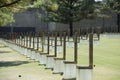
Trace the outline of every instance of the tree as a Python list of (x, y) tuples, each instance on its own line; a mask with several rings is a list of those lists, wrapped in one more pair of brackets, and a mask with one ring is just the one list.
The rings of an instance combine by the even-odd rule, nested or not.
[(117, 22), (118, 28), (118, 32), (120, 32), (120, 0), (109, 0), (111, 1), (107, 1), (107, 6), (108, 4), (109, 10), (110, 8), (112, 12), (117, 13)]
[(0, 0), (0, 26), (4, 26), (13, 22), (15, 22), (15, 21), (13, 17), (14, 13), (22, 11), (25, 11), (28, 7), (28, 6), (31, 2), (31, 0)]
[(17, 3), (21, 1), (21, 0), (12, 1), (8, 0), (7, 1), (7, 2), (4, 0), (2, 0), (0, 1), (1, 5), (0, 3), (0, 8), (10, 6)]
[(104, 10), (111, 12), (118, 13), (120, 13), (120, 0), (104, 0), (106, 1), (102, 1), (101, 3), (103, 6)]
[(106, 2), (102, 3), (104, 5), (104, 9), (110, 12), (118, 14), (117, 15), (117, 22), (118, 28), (118, 32), (120, 32), (120, 0), (107, 0)]
[[(100, 10), (101, 12), (100, 8), (101, 8), (98, 3), (97, 3), (93, 0), (50, 0), (50, 2), (45, 2), (47, 1), (42, 2), (42, 3), (39, 7), (41, 8), (42, 6), (45, 11), (47, 15), (45, 18), (45, 21), (56, 22), (60, 23), (69, 24), (70, 32), (71, 37), (73, 34), (73, 23), (76, 22), (80, 21), (81, 20), (86, 18), (87, 19), (93, 19), (97, 17), (98, 17), (102, 16), (99, 14), (101, 14)], [(39, 1), (43, 1), (41, 0), (36, 0)]]

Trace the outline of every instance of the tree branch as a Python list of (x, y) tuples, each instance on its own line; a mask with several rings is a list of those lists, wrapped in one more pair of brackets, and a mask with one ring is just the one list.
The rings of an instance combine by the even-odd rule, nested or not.
[(0, 5), (0, 8), (5, 7), (7, 7), (15, 4), (21, 1), (22, 0), (17, 0), (15, 1), (14, 1), (10, 3), (6, 4), (6, 3), (2, 5)]

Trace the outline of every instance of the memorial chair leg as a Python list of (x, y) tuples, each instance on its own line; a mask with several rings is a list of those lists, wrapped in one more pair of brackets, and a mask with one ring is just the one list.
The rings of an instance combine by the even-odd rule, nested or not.
[(39, 52), (37, 57), (40, 64), (41, 61), (41, 54)]
[(39, 52), (36, 53), (37, 57), (36, 55), (36, 61), (40, 62), (40, 57), (41, 57)]
[(34, 51), (34, 61), (36, 61), (36, 51)]
[(77, 73), (76, 80), (92, 80), (93, 70), (91, 69), (77, 69)]
[(30, 59), (32, 59), (32, 50), (30, 48)]
[(54, 63), (53, 74), (59, 74), (63, 75), (64, 69), (64, 65), (63, 60), (58, 60), (54, 59)]
[(53, 69), (54, 65), (54, 56), (49, 57), (48, 55), (46, 58), (47, 62), (46, 60), (46, 69)]
[(31, 52), (31, 50), (29, 49), (27, 50), (28, 54), (27, 52), (28, 56), (26, 57), (30, 58)]
[(35, 51), (33, 50), (31, 50), (31, 59), (33, 59), (34, 61), (35, 57)]
[(40, 64), (42, 65), (46, 65), (47, 55), (45, 53), (44, 55), (42, 54), (40, 58)]
[(36, 62), (37, 60), (37, 52), (35, 50), (34, 59)]
[(22, 55), (22, 47), (20, 45), (19, 49), (20, 47), (20, 52)]
[(25, 55), (25, 47), (22, 47), (22, 54)]
[(76, 63), (74, 64), (75, 63), (69, 64), (71, 63), (65, 63), (64, 66), (63, 79), (64, 80), (76, 80)]
[(23, 55), (27, 56), (27, 48), (25, 48), (25, 54)]

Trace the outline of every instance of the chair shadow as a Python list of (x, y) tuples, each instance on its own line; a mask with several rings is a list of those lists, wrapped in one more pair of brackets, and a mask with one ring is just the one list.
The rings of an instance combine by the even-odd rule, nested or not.
[(17, 66), (30, 63), (29, 61), (0, 61), (0, 67), (6, 67)]
[(2, 46), (0, 46), (0, 48), (6, 48), (8, 46), (4, 45)]
[(10, 53), (12, 51), (0, 51), (0, 53)]

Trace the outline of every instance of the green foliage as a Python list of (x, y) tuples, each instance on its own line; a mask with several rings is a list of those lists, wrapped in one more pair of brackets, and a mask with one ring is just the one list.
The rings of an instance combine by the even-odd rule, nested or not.
[[(37, 7), (37, 8), (41, 8), (42, 9), (46, 12), (47, 16), (44, 17), (44, 21), (49, 22), (55, 22), (60, 23), (69, 24), (70, 32), (71, 37), (73, 34), (72, 35), (73, 29), (73, 22), (77, 22), (82, 20), (85, 19), (93, 19), (99, 17), (104, 17), (103, 13), (101, 12), (103, 9), (101, 4), (96, 2), (93, 0), (52, 0), (46, 1), (38, 0), (36, 1)], [(39, 4), (41, 5), (38, 5)]]
[(108, 1), (100, 3), (103, 5), (104, 10), (111, 12), (118, 13), (119, 15), (120, 11), (120, 0), (110, 0)]
[(45, 10), (45, 6), (49, 6), (49, 8), (52, 3), (52, 1), (50, 0), (37, 0), (35, 1), (34, 2), (32, 7), (36, 8), (40, 8), (44, 10)]
[[(30, 4), (31, 0), (0, 0), (0, 6), (4, 6), (2, 7), (0, 7), (0, 26), (4, 26), (13, 22), (15, 22), (14, 18), (13, 17), (14, 13), (21, 12), (22, 11), (26, 11), (24, 10), (28, 9), (28, 5)], [(16, 1), (18, 2), (15, 2)]]
[(10, 23), (14, 22), (13, 15), (13, 11), (12, 13), (9, 9), (5, 8), (2, 8), (0, 11), (0, 25), (3, 26)]
[(38, 0), (34, 2), (33, 7), (37, 8), (41, 7), (42, 3), (43, 5), (44, 0)]
[(110, 10), (116, 13), (120, 13), (120, 0), (113, 0), (108, 2), (107, 1), (108, 6), (113, 10)]
[(48, 0), (50, 1), (44, 0), (45, 1), (41, 0), (37, 0), (34, 6), (38, 8), (41, 8), (46, 12), (47, 16), (45, 17), (45, 21), (55, 22), (64, 23), (69, 24), (67, 23), (73, 22), (77, 22), (83, 19), (93, 19), (98, 17), (102, 17), (105, 16), (101, 13), (102, 9), (102, 5), (98, 3), (93, 0)]

